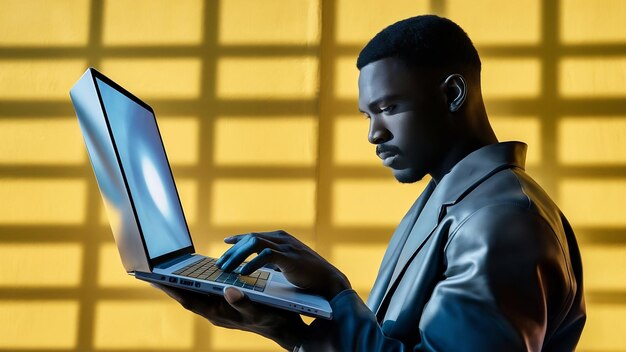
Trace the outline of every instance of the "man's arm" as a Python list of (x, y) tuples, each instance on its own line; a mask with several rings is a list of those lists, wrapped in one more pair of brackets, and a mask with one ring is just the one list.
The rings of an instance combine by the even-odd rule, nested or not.
[(515, 351), (540, 350), (546, 333), (548, 315), (547, 306), (558, 312), (562, 307), (571, 287), (561, 247), (552, 230), (544, 220), (529, 210), (511, 205), (482, 208), (470, 217), (451, 234), (445, 252), (446, 263), (444, 277), (436, 286), (421, 315), (419, 326), (415, 326), (415, 334), (419, 334), (421, 338), (418, 345), (412, 346), (384, 335), (374, 315), (353, 291), (345, 291), (335, 297), (331, 303), (335, 315), (332, 321), (315, 320), (301, 349), (308, 351), (497, 351)]

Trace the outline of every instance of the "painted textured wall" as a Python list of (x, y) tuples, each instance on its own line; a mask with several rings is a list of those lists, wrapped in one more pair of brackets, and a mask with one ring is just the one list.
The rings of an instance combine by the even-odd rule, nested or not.
[(355, 56), (366, 41), (388, 23), (420, 13), (445, 14), (464, 27), (477, 46), (484, 63), (483, 79), (487, 108), (500, 140), (521, 139), (529, 144), (528, 169), (560, 205), (575, 227), (583, 254), (589, 318), (579, 351), (626, 351), (626, 206), (626, 0), (562, 0), (558, 1), (440, 0), (180, 0), (0, 0), (0, 351), (45, 350), (274, 351), (278, 346), (249, 334), (212, 327), (145, 284), (126, 276), (120, 264), (67, 90), (89, 65), (98, 68), (154, 106), (198, 251), (218, 256), (225, 248), (220, 239), (230, 234), (283, 228), (312, 245), (346, 273), (361, 296), (367, 296), (387, 242), (395, 226), (427, 182), (400, 186), (383, 167), (366, 140), (367, 121), (357, 113)]

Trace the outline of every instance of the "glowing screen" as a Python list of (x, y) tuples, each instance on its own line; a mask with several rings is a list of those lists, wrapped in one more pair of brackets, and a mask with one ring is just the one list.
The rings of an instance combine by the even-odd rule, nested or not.
[(186, 225), (181, 206), (166, 157), (154, 115), (146, 109), (99, 79), (96, 79), (106, 112), (130, 193), (146, 244), (151, 259), (191, 245), (190, 236)]

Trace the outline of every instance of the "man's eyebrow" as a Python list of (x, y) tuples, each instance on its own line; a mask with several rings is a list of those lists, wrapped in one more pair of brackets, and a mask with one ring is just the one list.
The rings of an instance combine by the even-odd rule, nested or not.
[[(368, 108), (373, 110), (376, 106), (378, 106), (383, 102), (391, 100), (394, 100), (400, 97), (398, 94), (389, 94), (378, 98), (367, 104)], [(359, 107), (359, 112), (363, 113), (367, 113), (360, 108)]]

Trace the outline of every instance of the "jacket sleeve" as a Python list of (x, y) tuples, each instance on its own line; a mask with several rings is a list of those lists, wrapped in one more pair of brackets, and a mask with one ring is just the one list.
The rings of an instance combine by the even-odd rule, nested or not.
[(490, 206), (479, 210), (470, 216), (450, 234), (444, 250), (445, 258), (441, 281), (436, 284), (420, 318), (402, 320), (419, 321), (414, 332), (420, 336), (418, 345), (408, 345), (384, 334), (373, 313), (352, 290), (343, 291), (331, 301), (334, 319), (330, 321), (316, 320), (312, 323), (309, 338), (303, 343), (302, 350), (309, 351), (540, 351), (549, 325), (548, 306), (560, 312), (567, 296), (571, 294), (569, 275), (562, 248), (552, 229), (544, 219), (527, 209), (516, 206)]

